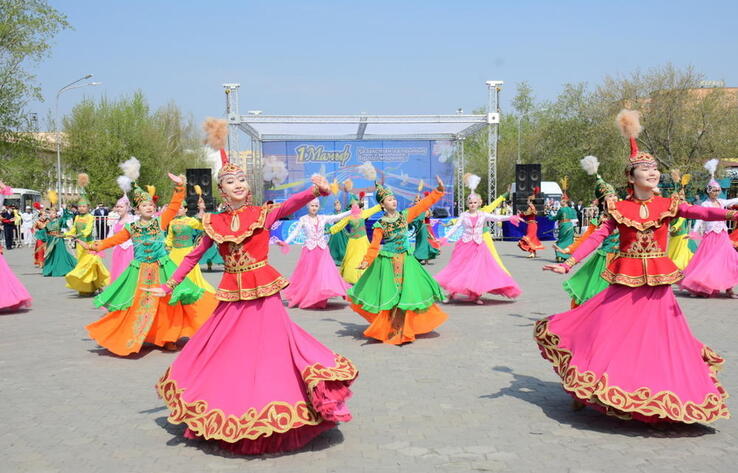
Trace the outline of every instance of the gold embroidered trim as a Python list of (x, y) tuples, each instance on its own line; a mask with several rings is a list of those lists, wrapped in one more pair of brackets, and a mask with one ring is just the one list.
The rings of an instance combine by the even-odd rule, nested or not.
[(289, 281), (282, 276), (280, 276), (270, 283), (252, 288), (245, 288), (238, 290), (229, 290), (218, 288), (216, 291), (216, 300), (231, 302), (243, 300), (252, 300), (273, 295), (289, 285)]
[(662, 221), (664, 218), (676, 216), (680, 202), (679, 197), (674, 193), (671, 198), (671, 202), (669, 208), (654, 219), (643, 222), (638, 222), (623, 216), (617, 208), (614, 201), (608, 201), (608, 212), (612, 218), (614, 218), (616, 222), (636, 229), (642, 231), (652, 228), (658, 228), (662, 225)]
[(562, 263), (570, 267), (571, 268), (576, 265), (578, 261), (573, 256), (571, 257), (570, 257)]
[(735, 220), (738, 213), (738, 211), (734, 210), (728, 210), (726, 213), (725, 218), (726, 216), (726, 220)]
[(321, 196), (320, 189), (316, 186), (318, 185), (313, 184), (312, 189), (312, 195), (316, 198), (320, 197)]
[(170, 279), (166, 281), (165, 285), (172, 289), (172, 290), (180, 284), (181, 283), (177, 281), (173, 278), (170, 278)]
[(658, 275), (645, 274), (637, 276), (632, 276), (620, 273), (614, 273), (607, 267), (600, 276), (611, 284), (618, 284), (633, 287), (639, 287), (645, 285), (651, 286), (666, 285), (670, 285), (679, 281), (684, 278), (682, 271), (678, 269), (671, 273), (667, 274), (656, 274)]
[[(269, 436), (275, 433), (283, 433), (307, 425), (317, 425), (324, 421), (308, 402), (302, 401), (292, 404), (277, 401), (269, 403), (259, 411), (253, 408), (249, 409), (240, 418), (233, 415), (226, 415), (221, 409), (208, 409), (208, 403), (202, 400), (190, 402), (185, 401), (182, 397), (184, 389), (178, 388), (175, 380), (169, 378), (169, 368), (156, 384), (157, 392), (171, 411), (167, 421), (176, 424), (184, 423), (197, 435), (207, 439), (222, 440), (233, 443), (243, 439), (253, 440), (262, 436)], [(335, 358), (335, 368), (325, 367), (319, 363), (309, 366), (303, 370), (302, 377), (306, 385), (306, 391), (310, 392), (322, 381), (347, 381), (356, 378), (358, 371), (350, 360), (336, 353)]]
[(666, 252), (642, 253), (633, 253), (619, 252), (618, 255), (619, 257), (630, 258), (642, 259), (659, 258), (668, 256)]
[(230, 266), (226, 264), (224, 267), (224, 272), (229, 273), (235, 274), (242, 273), (254, 270), (263, 267), (267, 265), (267, 260), (263, 260), (258, 262), (240, 267), (236, 266)]
[(207, 213), (202, 218), (203, 227), (208, 236), (218, 243), (228, 242), (239, 243), (252, 235), (258, 229), (263, 228), (266, 217), (269, 212), (279, 207), (282, 204), (263, 204), (261, 208), (259, 215), (244, 232), (236, 235), (223, 235), (219, 233), (212, 227), (211, 220), (211, 216), (215, 214)]
[(710, 369), (710, 376), (720, 394), (710, 393), (706, 395), (703, 402), (699, 404), (691, 401), (684, 402), (674, 393), (670, 391), (653, 392), (649, 387), (641, 387), (634, 391), (629, 392), (617, 386), (609, 385), (607, 373), (599, 377), (592, 371), (579, 371), (576, 366), (570, 365), (572, 354), (569, 350), (559, 347), (560, 338), (548, 330), (548, 319), (543, 319), (536, 322), (534, 337), (540, 348), (543, 356), (553, 364), (554, 371), (561, 377), (564, 389), (580, 399), (603, 407), (606, 413), (623, 419), (631, 419), (634, 412), (646, 416), (656, 416), (686, 423), (704, 422), (709, 423), (722, 418), (726, 419), (731, 416), (724, 401), (729, 396), (717, 379), (716, 374), (724, 361), (707, 346), (703, 347), (702, 358)]

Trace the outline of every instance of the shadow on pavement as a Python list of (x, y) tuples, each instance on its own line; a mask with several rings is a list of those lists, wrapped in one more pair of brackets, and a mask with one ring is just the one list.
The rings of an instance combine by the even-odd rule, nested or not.
[[(342, 433), (337, 427), (324, 432), (314, 439), (301, 449), (283, 453), (256, 455), (239, 455), (219, 447), (217, 441), (211, 441), (200, 439), (189, 439), (184, 437), (184, 433), (186, 428), (186, 424), (173, 424), (169, 423), (166, 416), (154, 419), (154, 422), (162, 428), (168, 433), (173, 436), (167, 443), (168, 446), (174, 446), (183, 445), (196, 448), (206, 454), (218, 456), (224, 458), (230, 458), (242, 460), (262, 460), (268, 458), (273, 458), (293, 455), (305, 452), (311, 452), (324, 450), (344, 442), (344, 437)], [(151, 409), (152, 412), (157, 409)]]
[(675, 438), (688, 437), (698, 437), (717, 433), (714, 428), (701, 424), (688, 424), (667, 422), (652, 424), (636, 421), (627, 421), (606, 415), (589, 407), (578, 411), (571, 409), (572, 397), (565, 392), (559, 382), (549, 382), (530, 376), (515, 373), (512, 369), (506, 366), (494, 366), (494, 371), (510, 374), (513, 378), (510, 385), (495, 393), (480, 396), (480, 398), (495, 399), (505, 396), (510, 396), (540, 407), (544, 414), (554, 421), (580, 429), (632, 437)]

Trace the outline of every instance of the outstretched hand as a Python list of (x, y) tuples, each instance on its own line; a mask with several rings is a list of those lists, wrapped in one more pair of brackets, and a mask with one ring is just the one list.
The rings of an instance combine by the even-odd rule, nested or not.
[(554, 272), (558, 274), (565, 274), (568, 272), (566, 267), (564, 265), (558, 264), (550, 264), (543, 266), (542, 270), (545, 271), (550, 271)]
[(360, 270), (365, 270), (369, 265), (366, 261), (362, 261), (362, 263), (355, 269)]
[(316, 185), (322, 194), (325, 195), (330, 194), (331, 190), (330, 189), (330, 185), (327, 180), (324, 176), (318, 174), (314, 174), (311, 178), (312, 183)]
[(176, 184), (180, 186), (184, 185), (185, 181), (185, 177), (182, 175), (177, 176), (171, 173), (168, 173), (168, 177)]
[(437, 190), (441, 191), (442, 193), (445, 189), (444, 183), (439, 175), (436, 175), (437, 186)]

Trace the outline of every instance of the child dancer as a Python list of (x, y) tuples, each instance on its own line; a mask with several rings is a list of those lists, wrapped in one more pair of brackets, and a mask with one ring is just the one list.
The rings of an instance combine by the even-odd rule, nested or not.
[[(90, 296), (110, 283), (110, 274), (98, 254), (90, 252), (81, 245), (77, 245), (76, 253), (77, 259), (77, 266), (65, 276), (67, 287), (76, 290), (83, 296)], [(75, 216), (72, 226), (66, 233), (65, 237), (76, 237), (77, 241), (89, 242), (95, 240), (92, 234), (95, 226), (95, 217), (89, 213), (90, 202), (84, 190), (90, 181), (88, 175), (83, 173), (78, 175), (78, 186), (83, 190), (77, 204), (79, 215)]]
[(407, 231), (408, 223), (426, 211), (444, 195), (443, 182), (437, 176), (438, 188), (411, 208), (401, 212), (397, 211), (397, 201), (391, 190), (377, 183), (375, 196), (386, 214), (374, 224), (372, 242), (358, 269), (366, 271), (348, 293), (352, 308), (369, 322), (370, 326), (364, 331), (364, 335), (389, 344), (398, 345), (414, 341), (415, 335), (432, 331), (446, 320), (448, 316), (434, 303), (444, 299), (443, 293), (437, 282), (429, 275), (410, 252)]
[[(348, 238), (345, 229), (331, 234), (329, 238), (328, 245), (330, 252), (336, 266), (340, 266), (342, 263), (345, 255), (347, 242)], [(334, 200), (334, 214), (338, 214), (342, 213), (342, 207), (339, 200)], [(329, 226), (326, 231), (330, 231)]]
[(665, 198), (656, 194), (660, 176), (655, 158), (650, 154), (638, 151), (636, 138), (641, 129), (637, 112), (622, 111), (617, 120), (622, 132), (630, 141), (631, 151), (626, 172), (631, 194), (626, 200), (608, 203), (609, 219), (562, 264), (548, 265), (542, 269), (562, 273), (568, 272), (576, 262), (583, 259), (617, 228), (620, 233), (619, 254), (602, 273), (610, 286), (575, 309), (536, 322), (535, 337), (544, 358), (552, 362), (555, 372), (560, 376), (565, 390), (574, 397), (578, 407), (586, 404), (616, 417), (652, 422), (664, 420), (687, 423), (702, 422), (707, 423), (730, 416), (725, 401), (727, 394), (716, 378), (717, 371), (724, 360), (692, 334), (670, 287), (682, 277), (682, 273), (666, 255), (669, 222), (679, 216), (715, 221), (738, 218), (737, 212), (680, 203), (679, 197)]
[[(100, 251), (120, 244), (129, 239), (133, 241), (134, 259), (126, 270), (105, 290), (94, 299), (97, 307), (103, 306), (111, 312), (86, 327), (90, 335), (97, 343), (116, 355), (123, 356), (139, 352), (144, 342), (151, 343), (170, 351), (178, 349), (176, 343), (180, 338), (192, 336), (211, 314), (215, 304), (214, 296), (186, 280), (170, 297), (156, 299), (145, 289), (159, 286), (174, 273), (176, 266), (167, 255), (164, 245), (165, 236), (164, 231), (176, 213), (184, 198), (184, 178), (168, 175), (176, 185), (174, 194), (169, 204), (159, 217), (154, 216), (156, 209), (152, 196), (134, 184), (134, 199), (140, 220), (128, 224), (119, 232), (103, 240), (78, 243), (94, 251)], [(138, 178), (140, 165), (135, 157), (120, 165), (132, 181)]]
[(462, 213), (453, 227), (447, 232), (452, 235), (459, 227), (463, 228), (462, 236), (456, 243), (450, 261), (447, 266), (436, 275), (436, 280), (449, 293), (448, 302), (458, 295), (465, 296), (470, 300), (480, 305), (484, 303), (481, 297), (485, 292), (511, 298), (517, 298), (521, 292), (519, 287), (509, 274), (500, 267), (492, 256), (482, 237), (484, 226), (489, 222), (509, 221), (516, 226), (522, 220), (518, 215), (500, 216), (479, 211), (482, 203), (481, 197), (474, 191), (482, 178), (469, 174), (464, 177), (465, 184), (471, 191), (467, 200), (468, 211)]
[[(378, 204), (373, 207), (362, 210), (361, 215), (346, 217), (331, 227), (330, 232), (333, 234), (343, 230), (348, 224), (348, 241), (343, 261), (340, 268), (340, 272), (344, 280), (350, 284), (355, 284), (364, 272), (358, 268), (370, 245), (367, 236), (365, 222), (368, 218), (381, 210), (381, 206)], [(355, 196), (351, 195), (351, 205), (357, 204), (361, 207), (363, 204), (363, 193), (358, 201)]]
[(537, 223), (536, 219), (537, 215), (537, 210), (533, 202), (537, 193), (537, 188), (532, 194), (528, 196), (527, 209), (521, 214), (527, 225), (526, 235), (521, 238), (518, 243), (518, 247), (522, 250), (528, 253), (528, 258), (534, 258), (537, 256), (537, 252), (546, 249), (539, 240), (537, 234)]
[[(684, 278), (680, 283), (681, 287), (696, 295), (707, 297), (718, 294), (722, 291), (726, 291), (728, 297), (738, 298), (732, 288), (738, 284), (738, 254), (734, 250), (727, 231), (727, 227), (724, 221), (703, 221), (698, 223), (695, 232), (703, 232), (703, 239), (694, 255), (684, 270)], [(719, 160), (714, 159), (706, 162), (705, 167), (711, 173), (711, 178), (707, 186), (707, 191), (709, 198), (702, 203), (702, 207), (722, 209), (738, 204), (738, 198), (729, 200), (719, 198), (722, 191), (720, 184), (715, 180), (714, 176)]]
[[(133, 242), (129, 239), (113, 248), (112, 256), (111, 275), (111, 281), (114, 281), (127, 269), (134, 257)], [(117, 233), (124, 229), (126, 225), (133, 223), (135, 219), (131, 214), (131, 205), (126, 193), (132, 189), (126, 187), (126, 181), (124, 180), (119, 182), (123, 195), (116, 203), (114, 210), (120, 217), (112, 226), (112, 234)]]
[[(359, 374), (349, 359), (331, 351), (289, 319), (278, 292), (289, 283), (268, 263), (269, 229), (277, 219), (292, 213), (318, 195), (328, 195), (331, 189), (325, 178), (316, 176), (310, 189), (296, 194), (281, 204), (249, 205), (251, 193), (244, 169), (227, 161), (225, 150), (220, 151), (224, 163), (217, 175), (218, 187), (229, 209), (221, 214), (205, 214), (203, 221), (205, 232), (197, 248), (186, 257), (171, 279), (152, 294), (161, 295), (176, 289), (207, 248), (216, 244), (225, 261), (225, 272), (217, 290), (218, 305), (211, 318), (193, 337), (157, 384), (157, 389), (170, 411), (169, 422), (186, 424), (185, 437), (216, 441), (223, 448), (239, 454), (257, 454), (283, 452), (299, 449), (322, 432), (352, 419), (346, 403), (351, 394), (349, 387)], [(227, 128), (226, 120), (219, 120), (210, 127), (210, 144), (222, 149)]]
[[(287, 301), (289, 307), (324, 309), (327, 305), (328, 298), (337, 297), (344, 297), (349, 286), (341, 277), (329, 253), (324, 230), (327, 224), (332, 224), (350, 215), (350, 210), (339, 214), (331, 215), (319, 215), (320, 203), (316, 197), (307, 204), (308, 214), (301, 217), (291, 230), (284, 242), (278, 242), (282, 246), (287, 247), (297, 236), (301, 231), (305, 236), (304, 243), (301, 254), (290, 280), (290, 285), (281, 293)], [(361, 211), (356, 205), (356, 215)]]
[[(184, 205), (178, 209), (177, 216), (170, 222), (165, 243), (166, 247), (170, 248), (169, 255), (170, 259), (177, 265), (181, 264), (185, 256), (189, 254), (194, 248), (194, 242), (198, 234), (203, 230), (203, 226), (200, 220), (186, 215), (187, 208)], [(199, 265), (196, 265), (188, 275), (188, 279), (198, 286), (210, 293), (215, 294), (215, 289), (206, 281), (201, 272)], [(205, 205), (204, 201), (201, 197), (198, 202), (199, 218), (204, 215)]]

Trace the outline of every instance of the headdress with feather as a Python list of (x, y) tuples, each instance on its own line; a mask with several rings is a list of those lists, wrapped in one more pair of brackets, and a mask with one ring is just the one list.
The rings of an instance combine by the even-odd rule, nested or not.
[(643, 129), (640, 120), (640, 112), (636, 110), (623, 109), (616, 115), (616, 124), (622, 135), (629, 140), (630, 148), (629, 162), (628, 171), (634, 167), (641, 165), (656, 165), (656, 159), (650, 154), (643, 151), (639, 151), (637, 139)]

